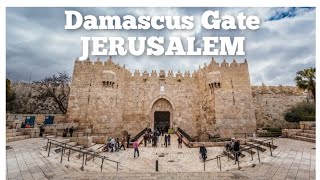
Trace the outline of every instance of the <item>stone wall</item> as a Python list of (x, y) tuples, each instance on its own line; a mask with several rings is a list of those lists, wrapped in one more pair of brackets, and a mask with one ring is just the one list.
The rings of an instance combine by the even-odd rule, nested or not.
[(279, 127), (286, 128), (288, 123), (284, 119), (284, 114), (286, 110), (300, 102), (306, 101), (308, 96), (305, 92), (295, 87), (287, 86), (252, 86), (252, 93), (254, 102), (255, 114), (256, 115), (257, 127)]
[[(236, 133), (252, 133), (258, 127), (286, 127), (286, 123), (283, 118), (283, 113), (289, 108), (299, 102), (306, 100), (306, 93), (294, 87), (278, 86), (251, 86), (247, 60), (239, 64), (235, 60), (230, 64), (224, 61), (220, 64), (213, 60), (208, 64), (191, 73), (189, 71), (173, 73), (170, 69), (168, 72), (162, 71), (141, 72), (137, 70), (133, 73), (118, 64), (114, 64), (110, 59), (105, 62), (98, 60), (94, 62), (89, 60), (83, 61), (75, 60), (72, 82), (70, 91), (67, 117), (63, 115), (56, 117), (56, 122), (63, 122), (76, 123), (78, 130), (89, 131), (95, 133), (106, 133), (114, 136), (121, 137), (121, 132), (127, 130), (133, 137), (146, 127), (154, 128), (154, 111), (170, 111), (170, 127), (179, 127), (194, 138), (198, 140), (204, 140), (211, 134), (219, 133), (223, 137), (229, 137)], [(18, 112), (30, 112), (40, 114), (37, 122), (42, 123), (46, 114), (54, 114), (59, 113), (58, 108), (52, 100), (42, 101), (36, 98), (35, 84), (13, 83), (13, 88), (22, 106), (14, 110)], [(18, 114), (12, 114), (9, 118), (17, 118)]]

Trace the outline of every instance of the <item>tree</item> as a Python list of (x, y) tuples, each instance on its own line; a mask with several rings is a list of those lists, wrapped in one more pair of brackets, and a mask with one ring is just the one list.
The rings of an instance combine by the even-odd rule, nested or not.
[(8, 79), (6, 79), (6, 100), (8, 103), (9, 99), (11, 99), (12, 94), (11, 85), (11, 81)]
[(284, 119), (289, 122), (310, 121), (315, 121), (315, 112), (316, 114), (315, 103), (313, 102), (301, 102), (290, 108), (286, 111), (284, 115)]
[(14, 103), (13, 103), (16, 98), (16, 95), (11, 86), (11, 81), (8, 79), (6, 79), (6, 109), (9, 111), (13, 109), (14, 107)]
[(52, 98), (54, 101), (58, 106), (62, 113), (66, 113), (67, 109), (67, 103), (70, 90), (69, 84), (70, 82), (70, 77), (65, 73), (58, 73), (58, 75), (54, 75), (47, 77), (40, 81), (34, 83), (38, 84), (39, 85), (35, 88), (38, 93), (37, 97), (40, 99), (45, 99)]
[(316, 69), (311, 67), (297, 72), (297, 74), (295, 78), (296, 85), (300, 88), (306, 90), (307, 90), (312, 93), (315, 102), (316, 100), (316, 94), (315, 90), (316, 86), (316, 76), (315, 78)]

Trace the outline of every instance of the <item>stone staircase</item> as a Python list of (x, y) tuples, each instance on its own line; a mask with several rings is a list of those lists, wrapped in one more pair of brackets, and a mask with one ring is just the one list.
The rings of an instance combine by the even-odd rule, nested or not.
[(31, 137), (30, 135), (23, 135), (22, 132), (18, 132), (17, 129), (6, 129), (6, 142), (18, 141), (19, 140), (27, 139)]
[(289, 129), (285, 131), (288, 135), (286, 136), (293, 139), (295, 139), (303, 141), (311, 142), (312, 143), (316, 143), (316, 127), (308, 127), (308, 129)]

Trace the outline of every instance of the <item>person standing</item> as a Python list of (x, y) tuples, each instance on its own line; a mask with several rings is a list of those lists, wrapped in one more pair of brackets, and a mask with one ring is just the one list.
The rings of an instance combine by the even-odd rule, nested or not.
[(115, 151), (119, 151), (120, 144), (119, 139), (120, 138), (116, 138), (115, 147)]
[(182, 148), (182, 136), (179, 136), (178, 141), (178, 148)]
[(40, 128), (40, 132), (39, 136), (42, 137), (44, 133), (45, 129), (44, 130), (44, 125), (41, 125)]
[(72, 126), (69, 130), (70, 136), (71, 138), (74, 131), (74, 127)]
[(146, 133), (143, 138), (144, 138), (144, 145), (146, 148), (148, 138)]
[(139, 149), (138, 148), (139, 144), (137, 139), (133, 144), (134, 150), (134, 159), (136, 156), (136, 152), (139, 158)]
[(200, 147), (200, 153), (202, 157), (203, 161), (205, 161), (207, 157), (207, 151), (203, 143)]
[(127, 134), (127, 148), (129, 148), (130, 140), (130, 134)]
[(115, 145), (115, 139), (112, 137), (110, 142), (111, 146), (111, 152), (113, 152)]
[(171, 137), (169, 133), (168, 136), (168, 145), (170, 146)]

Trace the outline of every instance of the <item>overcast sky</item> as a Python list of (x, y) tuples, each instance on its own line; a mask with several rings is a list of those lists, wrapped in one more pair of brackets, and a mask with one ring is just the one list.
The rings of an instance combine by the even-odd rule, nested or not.
[[(262, 81), (265, 85), (294, 85), (294, 76), (297, 71), (309, 67), (315, 67), (315, 8), (310, 8), (7, 8), (6, 63), (7, 77), (15, 81), (34, 81), (59, 72), (66, 72), (72, 74), (74, 60), (82, 55), (82, 47), (81, 36), (118, 36), (122, 37), (135, 36), (162, 36), (166, 37), (179, 36), (183, 39), (191, 35), (199, 39), (205, 36), (242, 36), (246, 37), (245, 46), (246, 56), (215, 56), (216, 61), (220, 63), (225, 59), (231, 64), (233, 58), (240, 62), (248, 59), (251, 81), (252, 85), (261, 85)], [(85, 15), (91, 14), (96, 16), (115, 15), (121, 16), (130, 14), (135, 16), (144, 15), (176, 15), (180, 16), (187, 15), (195, 17), (195, 26), (193, 30), (176, 31), (162, 30), (158, 31), (151, 29), (147, 30), (103, 30), (89, 31), (81, 28), (77, 30), (65, 30), (65, 10), (76, 10)], [(125, 56), (112, 56), (113, 61), (129, 68), (132, 72), (136, 69), (140, 69), (140, 72), (146, 70), (150, 72), (154, 69), (158, 71), (162, 69), (167, 70), (171, 69), (175, 72), (188, 70), (193, 71), (206, 62), (208, 64), (212, 58), (208, 56), (140, 56), (136, 57), (129, 55)], [(242, 31), (238, 30), (229, 31), (223, 30), (207, 30), (201, 28), (200, 17), (207, 10), (220, 10), (221, 15), (227, 14), (236, 16), (239, 12), (244, 12), (246, 16), (253, 15), (258, 16), (261, 21), (260, 29), (255, 31), (249, 30)], [(105, 61), (108, 57), (99, 57)], [(90, 58), (96, 61), (96, 56)]]

